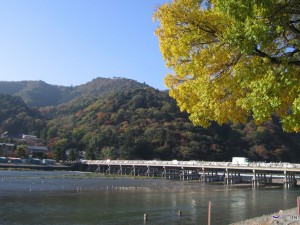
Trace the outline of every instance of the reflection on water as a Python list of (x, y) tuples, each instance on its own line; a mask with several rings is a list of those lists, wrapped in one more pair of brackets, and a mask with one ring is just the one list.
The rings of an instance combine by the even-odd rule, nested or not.
[[(212, 200), (212, 224), (228, 224), (264, 214), (272, 213), (279, 210), (294, 207), (296, 196), (300, 194), (297, 189), (286, 190), (282, 189), (266, 189), (238, 188), (228, 187), (221, 185), (208, 185), (198, 182), (185, 182), (154, 179), (107, 178), (90, 176), (90, 174), (71, 172), (20, 171), (0, 171), (0, 224), (48, 224), (103, 224), (107, 225), (130, 224), (144, 224), (143, 217), (144, 213), (148, 213), (147, 225), (168, 224), (178, 224), (182, 225), (193, 224), (207, 224), (207, 211), (208, 201)], [(181, 217), (176, 214), (177, 210), (183, 211)]]

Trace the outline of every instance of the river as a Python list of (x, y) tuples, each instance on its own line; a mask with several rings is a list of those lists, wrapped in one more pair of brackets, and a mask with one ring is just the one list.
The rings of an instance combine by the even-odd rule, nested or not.
[[(144, 224), (144, 213), (148, 215), (147, 225), (155, 225), (176, 224), (180, 225), (207, 224), (208, 201), (212, 201), (212, 224), (224, 225), (254, 217), (275, 212), (281, 209), (288, 209), (296, 206), (296, 196), (300, 195), (298, 188), (289, 189), (279, 188), (259, 188), (230, 186), (205, 184), (197, 181), (181, 181), (158, 179), (146, 179), (142, 178), (136, 179), (128, 177), (106, 177), (90, 173), (59, 171), (18, 171), (0, 170), (0, 224), (26, 225), (37, 224), (48, 225), (52, 224), (67, 225), (73, 224), (82, 225), (117, 225), (126, 224), (137, 225)], [(182, 212), (181, 216), (176, 215), (178, 210)]]

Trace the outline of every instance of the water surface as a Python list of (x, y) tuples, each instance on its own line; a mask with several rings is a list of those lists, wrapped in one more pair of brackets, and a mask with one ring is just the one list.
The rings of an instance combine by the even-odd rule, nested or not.
[[(208, 201), (212, 201), (212, 224), (227, 224), (270, 213), (283, 209), (295, 207), (296, 197), (300, 193), (298, 188), (286, 190), (282, 188), (260, 189), (253, 189), (249, 187), (236, 188), (219, 185), (209, 185), (198, 182), (187, 182), (158, 179), (107, 178), (85, 173), (58, 171), (5, 171), (0, 171), (0, 224), (43, 224), (47, 225), (52, 224), (68, 225), (73, 224), (100, 224), (106, 225), (129, 224), (144, 224), (143, 215), (147, 213), (149, 219), (146, 224), (153, 225), (178, 224), (182, 225), (195, 224), (207, 224), (207, 209)], [(182, 210), (182, 216), (177, 215), (178, 210)]]

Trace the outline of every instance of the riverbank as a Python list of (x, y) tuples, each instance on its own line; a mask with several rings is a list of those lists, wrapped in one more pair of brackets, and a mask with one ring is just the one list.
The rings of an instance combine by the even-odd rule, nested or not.
[(22, 169), (39, 170), (51, 171), (56, 170), (72, 170), (72, 168), (73, 167), (60, 164), (54, 165), (48, 165), (34, 164), (16, 163), (0, 163), (0, 169), (17, 169), (15, 170)]
[(262, 215), (264, 216), (257, 217), (243, 221), (238, 222), (230, 224), (231, 225), (279, 225), (299, 225), (300, 223), (300, 215), (297, 214), (297, 208), (291, 208), (293, 209), (283, 210), (279, 210), (279, 211), (272, 214)]

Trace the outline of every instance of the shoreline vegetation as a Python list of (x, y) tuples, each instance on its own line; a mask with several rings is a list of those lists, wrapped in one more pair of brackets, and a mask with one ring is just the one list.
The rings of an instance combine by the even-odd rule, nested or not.
[(16, 170), (20, 169), (37, 170), (71, 170), (72, 168), (71, 166), (67, 166), (62, 164), (49, 165), (37, 164), (16, 163), (0, 163), (0, 169), (7, 170)]

